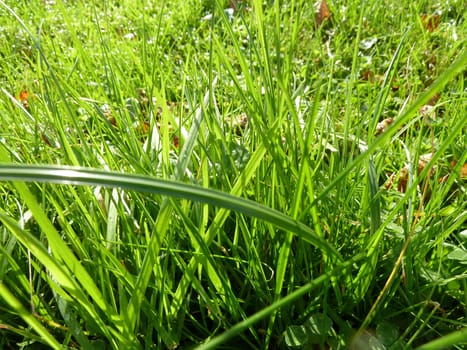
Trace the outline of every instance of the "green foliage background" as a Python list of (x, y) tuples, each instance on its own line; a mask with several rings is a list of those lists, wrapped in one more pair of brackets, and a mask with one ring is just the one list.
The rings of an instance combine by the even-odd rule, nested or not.
[[(335, 1), (328, 4), (331, 17), (316, 25), (316, 4), (307, 1), (241, 2), (234, 12), (226, 2), (166, 1), (0, 1), (0, 54), (1, 58), (0, 139), (0, 347), (109, 349), (176, 348), (348, 348), (434, 348), (465, 345), (467, 337), (465, 318), (466, 211), (465, 166), (467, 160), (465, 67), (467, 63), (465, 11), (462, 1), (426, 2)], [(379, 123), (390, 118), (394, 121), (378, 134)], [(429, 27), (425, 14), (437, 25)]]

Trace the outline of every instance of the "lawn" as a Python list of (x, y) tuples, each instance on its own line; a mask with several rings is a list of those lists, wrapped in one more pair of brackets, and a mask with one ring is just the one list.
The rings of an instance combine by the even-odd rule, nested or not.
[(332, 1), (111, 0), (97, 1), (62, 0), (0, 1), (0, 349), (388, 349), (464, 349), (467, 345), (467, 73), (467, 11), (463, 0), (435, 1), (336, 0)]

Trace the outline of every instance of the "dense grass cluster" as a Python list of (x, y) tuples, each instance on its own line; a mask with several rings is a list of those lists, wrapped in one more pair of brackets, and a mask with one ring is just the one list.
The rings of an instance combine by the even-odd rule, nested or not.
[(464, 348), (467, 343), (467, 207), (467, 125), (465, 76), (467, 31), (464, 1), (413, 1), (341, 0), (314, 3), (309, 1), (183, 1), (124, 1), (0, 1), (0, 348), (22, 348), (145, 349), (197, 348), (202, 349), (413, 349)]

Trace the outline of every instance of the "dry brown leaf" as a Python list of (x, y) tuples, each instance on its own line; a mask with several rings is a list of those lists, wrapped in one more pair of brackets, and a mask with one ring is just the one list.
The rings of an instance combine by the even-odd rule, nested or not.
[(433, 95), (427, 104), (427, 105), (434, 106), (435, 106), (438, 101), (439, 100), (441, 96), (440, 93), (437, 93)]
[(176, 135), (174, 135), (173, 138), (173, 144), (175, 148), (179, 148), (179, 137)]
[(240, 0), (230, 0), (229, 3), (229, 8), (234, 9), (232, 10), (238, 11), (239, 5), (240, 5), (242, 1)]
[(109, 105), (105, 104), (100, 107), (100, 110), (103, 116), (110, 122), (112, 126), (117, 127), (117, 122), (115, 117), (113, 116), (112, 111)]
[(394, 119), (392, 118), (387, 118), (377, 124), (376, 129), (376, 135), (379, 135), (387, 130), (387, 129), (394, 121)]
[(463, 179), (467, 179), (467, 163), (464, 163), (461, 169), (460, 173), (460, 177)]
[(27, 89), (22, 89), (19, 94), (19, 96), (15, 97), (22, 105), (27, 111), (29, 108), (29, 99), (30, 95)]
[[(467, 163), (464, 163), (460, 170), (460, 178), (464, 180), (466, 180), (467, 178)], [(453, 168), (457, 165), (457, 161), (453, 160), (450, 163), (451, 168)]]
[(326, 1), (324, 0), (322, 0), (320, 4), (318, 12), (315, 15), (316, 26), (317, 24), (318, 28), (323, 22), (331, 17), (331, 13), (328, 6)]
[[(175, 148), (178, 148), (179, 146), (179, 139), (178, 135), (174, 132), (174, 127), (169, 123), (167, 126), (167, 128), (169, 135), (172, 139), (172, 143)], [(161, 126), (160, 122), (157, 122), (156, 125), (157, 128), (160, 132)], [(145, 123), (147, 123), (147, 130), (149, 133), (149, 125), (146, 121)]]
[(420, 174), (431, 160), (433, 156), (432, 152), (427, 154), (421, 155), (419, 158), (418, 170), (418, 174)]
[(368, 70), (363, 71), (361, 78), (362, 81), (374, 82), (375, 80), (375, 75), (372, 71), (367, 69)]
[[(406, 164), (398, 173), (395, 172), (390, 175), (384, 186), (387, 189), (392, 188), (396, 183), (397, 187), (397, 190), (402, 193), (405, 193), (407, 189), (407, 185), (409, 177), (409, 168)], [(417, 172), (418, 175), (423, 171), (432, 158), (433, 154), (429, 153), (420, 156), (419, 158)], [(434, 172), (435, 168), (433, 167), (430, 171), (430, 177)]]
[(150, 125), (148, 121), (142, 121), (140, 122), (135, 122), (135, 124), (133, 126), (137, 134), (142, 135), (146, 135), (148, 134), (150, 129)]
[(40, 134), (42, 141), (47, 145), (51, 147), (53, 147), (53, 143), (49, 137), (43, 132), (41, 130)]
[(440, 22), (441, 19), (439, 15), (434, 15), (423, 14), (421, 17), (422, 24), (424, 29), (429, 32), (433, 32), (439, 28)]

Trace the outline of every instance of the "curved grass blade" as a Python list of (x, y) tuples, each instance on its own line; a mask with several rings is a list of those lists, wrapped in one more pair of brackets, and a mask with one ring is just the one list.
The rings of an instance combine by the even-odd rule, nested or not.
[(178, 198), (182, 198), (196, 201), (228, 209), (264, 220), (284, 230), (292, 232), (302, 239), (312, 244), (329, 256), (341, 261), (340, 255), (335, 248), (304, 224), (276, 210), (269, 208), (250, 200), (235, 196), (215, 190), (200, 187), (171, 180), (164, 180), (141, 175), (123, 174), (80, 167), (24, 165), (12, 164), (0, 164), (0, 180), (7, 181), (39, 182), (46, 183), (114, 187), (135, 191), (165, 195)]

